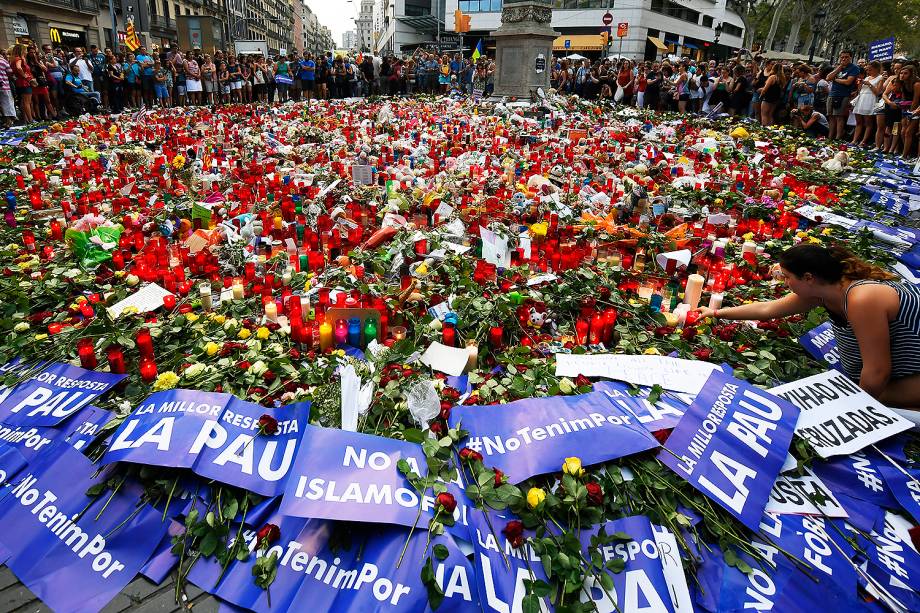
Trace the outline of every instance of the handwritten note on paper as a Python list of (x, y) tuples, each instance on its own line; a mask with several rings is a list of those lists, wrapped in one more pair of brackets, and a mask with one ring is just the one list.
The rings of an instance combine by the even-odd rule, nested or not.
[(506, 240), (486, 228), (480, 227), (480, 233), (482, 241), (482, 257), (486, 262), (500, 267), (507, 268), (511, 267), (511, 253)]
[(132, 307), (136, 307), (139, 313), (149, 312), (163, 306), (163, 298), (171, 293), (155, 283), (150, 283), (139, 290), (134, 294), (108, 308), (112, 318), (116, 318), (127, 308)]
[(640, 385), (651, 386), (657, 384), (668, 390), (695, 394), (699, 392), (713, 371), (722, 369), (718, 366), (707, 362), (674, 358), (665, 356), (602, 354), (586, 355), (556, 354), (556, 376), (574, 377), (580, 374), (587, 376), (604, 377)]

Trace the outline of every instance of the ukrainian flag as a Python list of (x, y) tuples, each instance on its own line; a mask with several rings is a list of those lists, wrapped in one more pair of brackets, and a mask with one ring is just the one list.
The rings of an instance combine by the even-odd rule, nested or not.
[(482, 54), (482, 40), (480, 39), (477, 44), (471, 57), (474, 62), (477, 61)]

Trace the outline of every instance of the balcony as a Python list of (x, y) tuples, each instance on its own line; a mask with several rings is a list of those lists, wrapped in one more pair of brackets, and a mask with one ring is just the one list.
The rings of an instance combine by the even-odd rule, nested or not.
[(162, 31), (170, 31), (174, 32), (176, 29), (176, 24), (175, 20), (158, 15), (150, 15), (150, 23), (151, 29), (155, 28)]
[(99, 5), (98, 0), (44, 0), (38, 4), (44, 4), (76, 11), (86, 13), (97, 13), (99, 10)]

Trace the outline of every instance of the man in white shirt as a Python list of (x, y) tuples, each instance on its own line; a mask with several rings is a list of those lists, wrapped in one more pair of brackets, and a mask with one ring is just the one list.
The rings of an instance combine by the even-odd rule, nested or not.
[(82, 82), (84, 87), (90, 91), (94, 91), (93, 72), (93, 67), (91, 61), (85, 56), (82, 48), (77, 47), (74, 50), (75, 57), (69, 62), (70, 66), (76, 66), (78, 70), (78, 75)]

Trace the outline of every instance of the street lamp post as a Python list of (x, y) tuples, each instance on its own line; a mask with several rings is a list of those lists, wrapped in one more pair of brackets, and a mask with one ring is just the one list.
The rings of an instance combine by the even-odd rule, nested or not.
[(713, 38), (714, 52), (715, 56), (718, 58), (720, 55), (718, 51), (718, 44), (723, 30), (723, 26), (722, 22), (718, 22), (714, 29), (714, 40)]
[(813, 63), (818, 38), (827, 15), (827, 14), (824, 8), (819, 8), (814, 16), (812, 26), (812, 41), (809, 52), (809, 58), (808, 60), (809, 64)]

